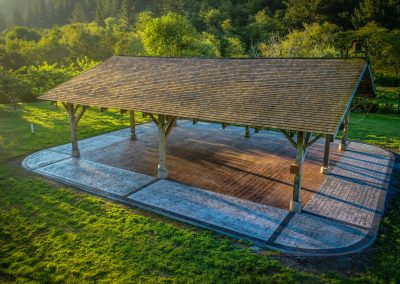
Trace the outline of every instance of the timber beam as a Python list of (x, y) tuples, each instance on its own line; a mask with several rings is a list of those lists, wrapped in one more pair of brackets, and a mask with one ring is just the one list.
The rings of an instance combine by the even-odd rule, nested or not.
[(166, 164), (166, 147), (167, 139), (172, 130), (176, 125), (177, 117), (158, 114), (156, 118), (153, 114), (149, 113), (148, 115), (158, 128), (158, 132), (159, 154), (159, 162), (157, 170), (158, 172), (158, 177), (165, 180), (168, 176), (168, 172)]
[(329, 174), (330, 172), (330, 145), (332, 141), (333, 143), (333, 136), (331, 135), (326, 135), (325, 138), (324, 157), (323, 165), (322, 166), (320, 172), (324, 174)]
[[(75, 105), (71, 103), (67, 103), (63, 102), (63, 105), (67, 111), (69, 115), (70, 127), (70, 139), (72, 147), (71, 153), (72, 157), (80, 157), (80, 152), (78, 147), (78, 143), (76, 131), (77, 126), (79, 122), (89, 107), (87, 106)], [(81, 110), (78, 112), (79, 108)]]
[(247, 125), (245, 128), (245, 133), (244, 137), (246, 138), (250, 138), (250, 126)]
[(129, 110), (130, 120), (130, 126), (131, 136), (131, 140), (137, 140), (136, 129), (135, 112), (131, 110), (130, 112)]
[(308, 132), (301, 131), (297, 131), (295, 136), (293, 131), (281, 130), (284, 135), (296, 150), (296, 155), (294, 163), (290, 165), (290, 173), (294, 175), (293, 194), (292, 198), (290, 202), (290, 211), (297, 213), (301, 212), (302, 208), (301, 199), (301, 190), (303, 170), (303, 166), (306, 154), (308, 147), (315, 143), (319, 139), (323, 136), (321, 135), (317, 135), (314, 137), (312, 137), (312, 133)]
[(345, 114), (341, 128), (342, 128), (342, 137), (341, 141), (339, 145), (339, 151), (343, 151), (346, 150), (347, 136), (349, 126), (350, 114), (350, 110), (347, 110), (346, 114)]

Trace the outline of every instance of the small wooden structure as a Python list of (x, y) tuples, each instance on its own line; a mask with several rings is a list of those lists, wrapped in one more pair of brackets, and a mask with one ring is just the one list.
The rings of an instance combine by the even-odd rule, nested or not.
[[(329, 173), (329, 155), (330, 143), (341, 128), (343, 132), (340, 149), (345, 149), (349, 118), (349, 110), (352, 99), (357, 94), (364, 96), (374, 96), (375, 90), (371, 69), (367, 61), (358, 59), (215, 59), (192, 58), (134, 57), (113, 57), (89, 71), (57, 87), (39, 98), (40, 99), (63, 102), (70, 116), (72, 151), (72, 156), (79, 157), (76, 133), (77, 124), (89, 105), (103, 108), (117, 108), (125, 112), (129, 109), (131, 125), (131, 138), (136, 140), (134, 111), (142, 112), (144, 116), (149, 116), (158, 127), (159, 154), (158, 177), (167, 179), (166, 151), (167, 139), (178, 118), (191, 118), (195, 124), (198, 120), (222, 123), (223, 128), (233, 124), (245, 126), (245, 137), (250, 137), (250, 127), (254, 127), (257, 131), (264, 128), (272, 128), (281, 131), (296, 150), (296, 156), (289, 170), (294, 176), (293, 196), (290, 207), (293, 212), (301, 211), (300, 195), (301, 191), (302, 168), (308, 147), (322, 137), (325, 137), (325, 156), (321, 171), (325, 174)], [(81, 105), (81, 113), (76, 114)]]

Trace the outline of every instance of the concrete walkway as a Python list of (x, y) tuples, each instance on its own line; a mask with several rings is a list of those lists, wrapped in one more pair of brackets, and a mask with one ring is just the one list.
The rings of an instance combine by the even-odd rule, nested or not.
[[(381, 217), (384, 211), (388, 187), (394, 159), (389, 152), (373, 146), (351, 142), (341, 158), (322, 184), (320, 189), (305, 205), (302, 213), (294, 214), (282, 209), (245, 200), (166, 180), (160, 180), (154, 177), (83, 159), (71, 158), (69, 154), (71, 148), (70, 144), (55, 147), (32, 154), (23, 161), (23, 167), (29, 171), (59, 182), (126, 204), (136, 206), (198, 226), (213, 230), (237, 238), (247, 239), (259, 246), (277, 249), (286, 253), (298, 255), (332, 255), (345, 254), (361, 250), (372, 244), (376, 237)], [(81, 153), (103, 148), (109, 145), (129, 140), (129, 130), (125, 129), (79, 141)], [(158, 130), (151, 124), (145, 124), (137, 127), (138, 137)], [(194, 126), (185, 122), (178, 127), (200, 127), (206, 130), (220, 128), (216, 125), (201, 123)], [(267, 139), (278, 139), (279, 134), (271, 132), (262, 132), (256, 135), (263, 135)], [(228, 131), (244, 131), (240, 128), (230, 127)]]

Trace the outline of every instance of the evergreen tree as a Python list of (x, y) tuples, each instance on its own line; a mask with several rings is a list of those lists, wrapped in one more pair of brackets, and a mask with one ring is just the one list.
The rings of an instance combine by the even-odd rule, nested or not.
[(127, 26), (131, 23), (133, 22), (134, 12), (135, 7), (133, 2), (132, 1), (126, 0), (122, 0), (120, 10), (120, 17), (123, 24)]
[(184, 0), (158, 0), (157, 3), (156, 7), (158, 8), (160, 14), (165, 14), (169, 12), (175, 12), (180, 14), (184, 14)]
[(80, 2), (76, 2), (75, 7), (72, 13), (71, 21), (72, 23), (81, 22), (86, 22), (86, 17), (85, 12), (81, 3)]
[(23, 25), (24, 23), (22, 14), (16, 5), (15, 7), (14, 5), (13, 14), (13, 19), (12, 23), (15, 25)]
[(301, 28), (305, 24), (310, 24), (316, 22), (322, 22), (323, 18), (318, 12), (320, 6), (321, 0), (288, 0), (284, 2), (287, 7), (285, 13), (285, 19), (289, 27)]
[(364, 0), (360, 2), (358, 9), (356, 8), (352, 17), (352, 22), (354, 27), (358, 28), (363, 26), (371, 22), (375, 22), (384, 27), (391, 29), (399, 26), (400, 22), (399, 18), (400, 16), (400, 5), (399, 1), (383, 0)]
[(0, 12), (0, 32), (6, 29), (7, 27), (7, 22), (5, 18), (3, 13)]
[(37, 1), (35, 0), (31, 1), (30, 1), (28, 5), (25, 17), (25, 21), (24, 21), (27, 26), (33, 27), (37, 27), (39, 26), (38, 21), (39, 17)]

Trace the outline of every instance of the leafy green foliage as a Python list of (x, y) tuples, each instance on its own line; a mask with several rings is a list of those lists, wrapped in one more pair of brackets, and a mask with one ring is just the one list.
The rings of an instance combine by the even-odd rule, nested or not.
[(272, 39), (269, 44), (261, 44), (259, 47), (262, 56), (269, 57), (334, 57), (339, 55), (339, 52), (334, 48), (333, 41), (333, 36), (338, 30), (338, 26), (326, 22), (322, 24), (315, 23), (310, 25), (305, 25), (304, 30), (296, 30), (286, 36), (283, 40)]
[(318, 23), (322, 21), (322, 16), (318, 12), (318, 8), (320, 4), (321, 0), (288, 0), (284, 2), (287, 7), (285, 14), (285, 19), (291, 27), (301, 28), (305, 24)]
[(5, 38), (9, 40), (14, 40), (33, 41), (37, 42), (41, 39), (41, 34), (38, 32), (34, 30), (24, 27), (16, 26), (7, 31), (6, 35), (5, 33)]
[(215, 50), (209, 41), (205, 41), (202, 37), (190, 23), (186, 17), (171, 12), (166, 15), (148, 21), (140, 33), (143, 45), (147, 55), (160, 56), (199, 56), (203, 55), (208, 56), (213, 56), (213, 50)]
[(16, 71), (7, 71), (0, 68), (0, 103), (15, 103), (19, 101), (26, 102), (36, 101), (36, 97), (75, 76), (93, 67), (98, 63), (85, 57), (85, 58), (72, 63), (66, 66), (58, 66), (56, 63), (51, 65), (46, 62), (38, 66), (28, 66), (22, 67)]
[(396, 76), (391, 74), (387, 74), (380, 72), (375, 72), (375, 83), (381, 86), (395, 86), (400, 87), (400, 76)]
[(396, 30), (389, 31), (388, 29), (379, 26), (375, 23), (369, 23), (357, 30), (337, 33), (335, 36), (335, 46), (339, 48), (349, 47), (354, 39), (361, 39), (368, 40), (368, 53), (369, 57), (372, 62), (374, 69), (382, 70), (386, 72), (394, 73), (398, 74), (400, 71), (400, 33)]
[(33, 94), (32, 94), (30, 89), (26, 81), (19, 77), (15, 75), (15, 72), (0, 69), (0, 103), (13, 103), (15, 110), (17, 102), (22, 100), (25, 101), (32, 101)]
[(400, 18), (399, 20), (400, 12), (397, 5), (399, 5), (398, 1), (382, 0), (361, 0), (358, 6), (355, 10), (352, 16), (352, 21), (353, 25), (357, 28), (367, 25), (369, 23), (374, 22), (384, 27), (391, 28), (398, 28), (400, 23)]

